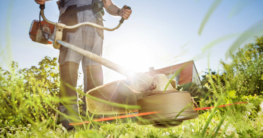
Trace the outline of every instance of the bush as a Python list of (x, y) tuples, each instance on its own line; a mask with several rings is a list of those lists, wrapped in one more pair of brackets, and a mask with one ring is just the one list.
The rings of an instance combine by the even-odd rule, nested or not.
[(244, 48), (240, 48), (236, 54), (231, 56), (232, 60), (233, 61), (229, 64), (228, 64), (222, 61), (221, 62), (224, 68), (225, 74), (225, 80), (227, 80), (226, 90), (228, 91), (235, 90), (237, 93), (237, 95), (252, 95), (256, 94), (258, 95), (262, 95), (263, 89), (263, 36), (256, 38), (256, 43), (245, 44)]
[(208, 91), (206, 88), (201, 86), (201, 87), (198, 85), (194, 83), (186, 83), (188, 84), (179, 85), (177, 86), (177, 90), (183, 91), (187, 91), (190, 92), (191, 96), (195, 98), (193, 99), (197, 102), (199, 102), (201, 99), (205, 99), (209, 96)]
[(35, 125), (44, 124), (48, 127), (55, 125), (56, 119), (57, 114), (55, 110), (57, 109), (58, 101), (59, 100), (56, 96), (59, 90), (59, 81), (58, 68), (56, 62), (56, 58), (51, 59), (46, 57), (39, 63), (40, 67), (38, 68), (34, 66), (29, 69), (24, 69), (18, 70), (18, 65), (15, 61), (12, 64), (11, 72), (4, 70), (0, 67), (0, 98), (1, 96), (0, 105), (0, 127), (11, 126), (20, 126), (18, 125), (26, 126), (29, 124)]

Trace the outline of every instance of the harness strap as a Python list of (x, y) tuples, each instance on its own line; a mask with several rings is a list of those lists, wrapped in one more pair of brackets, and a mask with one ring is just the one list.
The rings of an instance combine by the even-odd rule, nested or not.
[(77, 8), (72, 8), (69, 10), (66, 11), (68, 12), (64, 12), (60, 17), (60, 21), (62, 18), (65, 18), (65, 16), (75, 14), (81, 11), (87, 10), (91, 10), (93, 7), (93, 5), (83, 5), (85, 6), (75, 7)]

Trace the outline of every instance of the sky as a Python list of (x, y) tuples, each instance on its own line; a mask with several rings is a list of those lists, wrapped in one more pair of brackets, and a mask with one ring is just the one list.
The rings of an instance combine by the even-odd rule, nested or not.
[[(132, 8), (132, 15), (119, 29), (113, 32), (105, 32), (105, 36), (102, 56), (127, 68), (140, 72), (148, 71), (150, 66), (157, 69), (185, 62), (190, 60), (194, 60), (197, 70), (201, 75), (209, 68), (216, 71), (223, 69), (220, 66), (220, 60), (231, 63), (231, 59), (226, 59), (225, 55), (228, 49), (241, 35), (245, 31), (255, 24), (263, 20), (263, 0), (222, 0), (213, 11), (209, 10), (215, 1), (209, 0), (127, 0), (113, 0), (114, 3), (120, 7), (127, 5)], [(1, 66), (5, 67), (12, 60), (19, 63), (19, 68), (29, 68), (38, 64), (45, 56), (54, 57), (58, 57), (59, 51), (51, 46), (36, 43), (31, 41), (28, 34), (32, 20), (38, 20), (39, 6), (32, 0), (0, 0), (0, 50), (7, 49), (3, 53), (5, 56), (5, 62), (1, 62)], [(57, 22), (59, 13), (55, 0), (46, 3), (45, 15), (50, 21)], [(104, 74), (104, 83), (123, 78), (124, 77), (106, 68), (103, 68)], [(114, 17), (106, 13), (104, 26), (111, 28), (115, 27), (120, 19), (120, 17)], [(255, 36), (263, 35), (262, 30), (261, 33), (256, 31), (251, 34), (240, 46), (241, 48), (246, 43), (255, 41)], [(223, 37), (227, 37), (229, 39), (224, 39), (209, 49), (202, 51), (203, 48), (210, 43)], [(208, 13), (212, 14), (205, 23), (202, 33), (199, 36), (198, 32), (203, 21)], [(78, 84), (83, 83), (82, 78), (78, 80)]]

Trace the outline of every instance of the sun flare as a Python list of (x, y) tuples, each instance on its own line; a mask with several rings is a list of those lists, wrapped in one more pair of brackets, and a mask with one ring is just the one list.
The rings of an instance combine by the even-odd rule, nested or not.
[[(109, 60), (126, 68), (135, 72), (147, 72), (149, 69), (149, 67), (153, 66), (154, 61), (153, 57), (154, 58), (152, 50), (149, 47), (135, 43), (136, 42), (132, 42), (127, 44), (115, 47), (115, 48), (105, 52), (104, 57)], [(106, 68), (104, 68), (104, 75), (106, 80), (104, 81), (108, 82), (115, 81), (113, 80), (125, 79), (126, 77), (111, 70)]]

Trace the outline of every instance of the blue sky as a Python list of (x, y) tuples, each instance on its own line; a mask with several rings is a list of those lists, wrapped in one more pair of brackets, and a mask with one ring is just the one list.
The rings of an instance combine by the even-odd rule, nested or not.
[[(103, 57), (107, 58), (117, 63), (137, 71), (147, 71), (149, 67), (160, 68), (191, 60), (194, 60), (197, 69), (200, 73), (204, 71), (208, 68), (208, 59), (210, 60), (209, 65), (213, 70), (220, 69), (219, 62), (221, 60), (231, 62), (225, 59), (225, 53), (234, 41), (238, 38), (240, 34), (259, 21), (263, 19), (263, 0), (223, 0), (211, 16), (204, 27), (202, 34), (198, 36), (198, 31), (202, 22), (210, 7), (214, 1), (210, 0), (150, 0), (113, 0), (119, 6), (127, 5), (131, 6), (133, 12), (129, 20), (124, 22), (120, 29), (113, 32), (105, 32)], [(54, 57), (58, 57), (58, 50), (54, 49), (50, 46), (35, 43), (30, 40), (28, 33), (31, 23), (34, 19), (38, 19), (39, 7), (33, 0), (2, 0), (0, 3), (0, 51), (10, 43), (12, 53), (4, 53), (10, 55), (11, 59), (19, 63), (20, 68), (29, 68), (37, 63), (46, 56)], [(56, 22), (59, 14), (55, 0), (47, 2), (45, 13), (48, 19)], [(238, 34), (233, 37), (213, 46), (213, 47), (205, 52), (202, 52), (202, 48), (214, 40), (230, 34)], [(107, 27), (116, 27), (120, 18), (111, 16), (107, 14), (103, 17), (106, 21), (103, 24)], [(106, 83), (118, 78), (110, 79), (106, 77)], [(104, 69), (105, 74), (111, 74), (111, 71)], [(253, 41), (255, 37), (251, 37), (247, 42)], [(230, 13), (235, 13), (233, 17), (229, 17)], [(255, 34), (252, 36), (262, 35), (262, 34)], [(117, 76), (114, 73), (110, 76)]]

